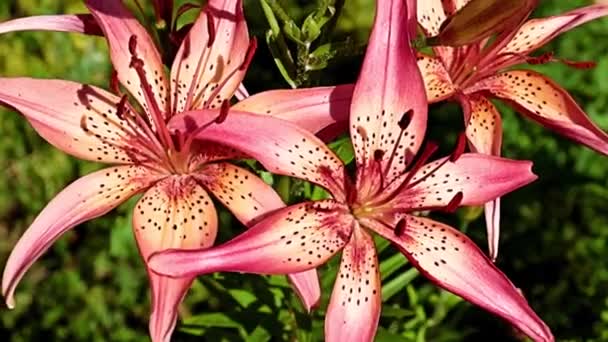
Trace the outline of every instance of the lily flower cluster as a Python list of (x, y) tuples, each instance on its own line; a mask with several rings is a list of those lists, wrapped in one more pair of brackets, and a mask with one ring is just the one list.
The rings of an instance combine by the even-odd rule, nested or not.
[[(499, 316), (536, 341), (554, 341), (551, 331), (530, 307), (518, 289), (491, 261), (497, 254), (500, 197), (535, 180), (530, 162), (500, 158), (502, 132), (500, 116), (487, 95), (507, 100), (528, 117), (603, 154), (608, 154), (608, 135), (596, 127), (565, 91), (536, 71), (503, 70), (515, 64), (540, 62), (529, 54), (561, 32), (608, 13), (608, 6), (596, 5), (546, 19), (534, 19), (498, 33), (496, 39), (483, 38), (464, 46), (435, 46), (433, 56), (415, 51), (412, 43), (419, 25), (430, 38), (439, 34), (443, 21), (476, 1), (404, 0), (377, 1), (374, 24), (356, 84), (264, 92), (249, 97), (241, 84), (256, 48), (256, 40), (249, 37), (241, 0), (210, 0), (192, 25), (187, 26), (168, 73), (154, 39), (119, 0), (85, 0), (90, 14), (23, 18), (0, 24), (0, 33), (23, 30), (52, 30), (101, 35), (106, 38), (115, 72), (108, 90), (69, 81), (22, 78), (0, 78), (0, 102), (20, 112), (43, 138), (71, 156), (112, 165), (77, 180), (65, 188), (43, 210), (14, 247), (4, 270), (1, 289), (9, 307), (14, 307), (13, 291), (30, 266), (64, 233), (82, 223), (105, 214), (133, 196), (143, 194), (134, 208), (132, 228), (150, 280), (152, 306), (149, 331), (153, 341), (169, 341), (177, 319), (177, 309), (196, 276), (216, 272), (237, 272), (287, 275), (308, 311), (318, 304), (320, 292), (316, 269), (341, 251), (341, 263), (325, 318), (326, 341), (373, 341), (381, 312), (380, 272), (373, 235), (388, 239), (419, 271), (437, 285)], [(447, 99), (461, 101), (467, 128), (450, 155), (433, 159), (438, 146), (425, 140), (429, 103)], [(274, 174), (298, 178), (324, 187), (332, 198), (286, 206), (274, 190), (254, 173), (228, 161), (252, 157)], [(459, 230), (419, 214), (428, 211), (452, 212), (460, 207), (485, 205), (490, 245), (489, 257)], [(219, 224), (212, 197), (232, 212), (249, 229), (225, 243), (213, 247)], [(316, 134), (323, 130), (337, 134), (346, 126), (355, 152), (354, 170), (347, 167)], [(174, 24), (172, 1), (154, 1), (158, 21)], [(559, 60), (550, 55), (541, 62)]]

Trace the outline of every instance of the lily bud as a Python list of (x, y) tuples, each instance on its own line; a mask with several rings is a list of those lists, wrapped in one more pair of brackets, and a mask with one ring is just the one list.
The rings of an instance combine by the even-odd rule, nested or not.
[(438, 35), (427, 40), (428, 45), (463, 46), (477, 42), (496, 33), (515, 29), (528, 17), (532, 10), (536, 7), (538, 0), (472, 0), (456, 13), (444, 22)]

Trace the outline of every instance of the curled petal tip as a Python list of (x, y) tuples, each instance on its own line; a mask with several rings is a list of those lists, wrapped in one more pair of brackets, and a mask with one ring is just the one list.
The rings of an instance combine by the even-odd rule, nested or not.
[(13, 296), (12, 295), (8, 295), (10, 296), (7, 296), (5, 302), (7, 307), (12, 310), (13, 309), (15, 308), (15, 301)]

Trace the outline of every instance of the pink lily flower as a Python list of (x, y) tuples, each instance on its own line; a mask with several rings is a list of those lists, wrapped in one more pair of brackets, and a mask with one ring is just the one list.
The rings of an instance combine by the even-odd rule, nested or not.
[[(350, 112), (350, 134), (356, 155), (356, 179), (352, 180), (338, 157), (314, 135), (293, 124), (278, 118), (232, 110), (222, 125), (209, 126), (199, 138), (224, 143), (257, 159), (271, 172), (293, 176), (321, 185), (331, 193), (333, 199), (301, 203), (274, 212), (231, 241), (211, 249), (165, 251), (152, 256), (148, 263), (152, 270), (168, 276), (181, 277), (220, 271), (266, 274), (282, 274), (305, 271), (321, 265), (341, 250), (342, 260), (325, 319), (325, 336), (327, 341), (373, 341), (381, 310), (380, 278), (377, 255), (371, 233), (376, 233), (389, 240), (400, 249), (415, 267), (436, 284), (502, 317), (536, 341), (554, 341), (550, 330), (533, 311), (515, 287), (468, 237), (448, 225), (414, 214), (422, 210), (452, 210), (461, 205), (480, 205), (532, 181), (537, 177), (530, 171), (531, 163), (474, 153), (464, 153), (464, 135), (452, 156), (426, 163), (436, 148), (430, 145), (418, 155), (425, 133), (428, 111), (424, 87), (410, 39), (415, 31), (415, 1), (392, 0), (378, 4), (374, 25), (360, 75), (355, 87)], [(212, 111), (194, 111), (174, 118), (170, 126), (186, 132), (195, 132), (215, 118)]]
[[(255, 47), (255, 41), (250, 41), (240, 0), (223, 1), (212, 0), (198, 18), (179, 50), (169, 76), (165, 75), (160, 55), (146, 31), (118, 0), (88, 0), (87, 5), (108, 42), (117, 79), (139, 105), (132, 105), (128, 95), (121, 93), (117, 81), (112, 87), (118, 95), (96, 87), (63, 80), (42, 80), (26, 78), (0, 78), (0, 101), (22, 113), (41, 136), (58, 148), (78, 158), (114, 165), (83, 177), (69, 185), (50, 202), (19, 240), (8, 259), (2, 278), (2, 292), (9, 307), (15, 307), (13, 292), (26, 271), (62, 234), (81, 223), (105, 214), (137, 193), (144, 193), (133, 213), (133, 230), (143, 259), (147, 260), (152, 253), (169, 248), (205, 248), (213, 245), (217, 230), (217, 218), (210, 194), (229, 208), (240, 221), (248, 226), (257, 217), (284, 206), (278, 195), (255, 174), (224, 161), (244, 155), (222, 144), (194, 142), (195, 135), (171, 135), (166, 124), (176, 114), (188, 110), (217, 108), (215, 124), (225, 119), (227, 105), (243, 78)], [(350, 103), (349, 86), (297, 90), (284, 97), (283, 91), (273, 91), (250, 97), (234, 107), (263, 114), (284, 117), (316, 132), (341, 121)], [(157, 275), (148, 270), (152, 292), (151, 336), (154, 341), (168, 341), (176, 322), (178, 306), (195, 277), (175, 279)], [(45, 29), (84, 32), (84, 26), (78, 24), (78, 16), (53, 16), (24, 21), (14, 29)], [(316, 270), (289, 275), (294, 286), (308, 310), (318, 302), (320, 291)]]
[[(500, 114), (489, 98), (501, 98), (528, 118), (564, 136), (604, 154), (608, 154), (608, 135), (594, 124), (566, 91), (554, 82), (538, 72), (527, 70), (505, 70), (515, 65), (525, 63), (536, 64), (559, 60), (548, 54), (538, 57), (529, 57), (531, 53), (562, 33), (594, 19), (608, 15), (608, 5), (594, 5), (574, 10), (561, 15), (539, 19), (531, 19), (509, 31), (500, 33), (496, 39), (488, 45), (488, 38), (474, 44), (457, 47), (439, 46), (433, 48), (435, 56), (419, 53), (418, 63), (424, 78), (428, 100), (432, 103), (448, 99), (458, 100), (463, 108), (467, 139), (472, 150), (481, 153), (500, 156), (502, 137), (502, 124)], [(463, 7), (469, 1), (463, 0), (426, 0), (419, 2), (417, 14), (419, 23), (428, 38), (437, 35), (447, 17)], [(485, 204), (485, 212), (488, 234), (489, 254), (492, 259), (497, 258), (500, 223), (500, 198)], [(588, 64), (561, 60), (568, 65), (584, 67)]]

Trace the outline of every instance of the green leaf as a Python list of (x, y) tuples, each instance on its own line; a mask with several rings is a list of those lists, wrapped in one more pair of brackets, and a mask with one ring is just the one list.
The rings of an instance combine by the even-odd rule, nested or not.
[[(405, 287), (411, 283), (420, 273), (414, 268), (412, 268), (407, 271), (393, 279), (384, 285), (382, 287), (382, 301), (385, 302), (400, 291)], [(410, 292), (408, 286), (408, 294)]]
[(407, 259), (406, 259), (402, 253), (399, 252), (381, 262), (379, 267), (381, 275), (381, 279), (384, 280), (408, 263)]

